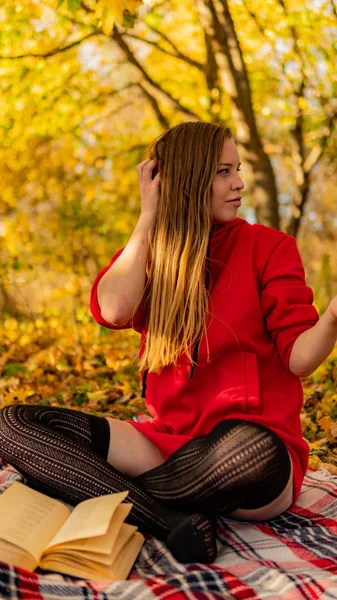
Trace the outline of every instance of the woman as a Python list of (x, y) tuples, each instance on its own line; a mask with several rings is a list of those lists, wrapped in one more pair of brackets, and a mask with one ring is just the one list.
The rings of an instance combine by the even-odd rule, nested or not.
[(137, 166), (142, 207), (139, 221), (126, 247), (119, 250), (94, 280), (89, 307), (96, 321), (111, 330), (132, 327), (142, 334), (139, 365), (143, 375), (143, 396), (153, 419), (146, 422), (122, 421), (59, 408), (12, 405), (0, 411), (0, 455), (23, 473), (30, 486), (74, 504), (92, 496), (129, 489), (128, 501), (134, 503), (128, 521), (164, 540), (178, 561), (212, 562), (216, 556), (216, 515), (255, 520), (271, 519), (290, 508), (297, 500), (308, 462), (308, 444), (302, 439), (300, 417), (303, 393), (299, 376), (291, 370), (292, 349), (298, 336), (319, 320), (294, 237), (260, 224), (251, 225), (236, 215), (244, 185), (239, 175), (240, 160), (230, 128), (200, 121), (183, 123), (166, 131), (153, 144), (148, 158)]

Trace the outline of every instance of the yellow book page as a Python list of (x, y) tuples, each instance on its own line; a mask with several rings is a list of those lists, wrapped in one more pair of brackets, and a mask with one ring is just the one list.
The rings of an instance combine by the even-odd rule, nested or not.
[(81, 577), (95, 581), (114, 581), (125, 580), (128, 576), (133, 566), (145, 540), (144, 536), (138, 532), (135, 532), (128, 543), (124, 546), (118, 557), (115, 564), (108, 567), (94, 561), (88, 561), (84, 559), (80, 560), (74, 557), (70, 557), (57, 553), (44, 559), (42, 568), (52, 570), (77, 577)]
[(111, 565), (116, 558), (119, 554), (124, 545), (128, 543), (130, 538), (132, 537), (137, 530), (137, 527), (129, 524), (123, 523), (121, 530), (115, 545), (109, 557), (109, 563), (104, 563)]
[(57, 532), (62, 526), (70, 515), (69, 509), (60, 502), (30, 488), (22, 483), (16, 482), (2, 494), (0, 496), (0, 538), (21, 548), (31, 555), (38, 563), (44, 549)]
[(44, 559), (42, 568), (45, 569), (50, 570), (77, 577), (88, 579), (92, 581), (111, 581), (111, 577), (105, 572), (104, 568), (95, 568), (95, 563), (92, 561), (86, 563), (86, 561), (80, 561), (66, 557), (66, 559), (61, 555), (55, 554)]
[(4, 540), (0, 540), (0, 562), (8, 563), (8, 564), (23, 568), (30, 571), (34, 571), (38, 565), (37, 560), (20, 548), (14, 545), (9, 542), (5, 542)]
[(127, 524), (123, 524), (115, 546), (110, 554), (100, 554), (96, 552), (92, 552), (85, 550), (77, 550), (69, 549), (64, 545), (58, 547), (56, 552), (51, 551), (47, 555), (43, 555), (39, 565), (44, 569), (45, 560), (51, 558), (53, 560), (57, 553), (57, 557), (66, 561), (69, 557), (70, 560), (74, 559), (79, 562), (94, 561), (102, 565), (111, 565), (122, 548), (137, 530), (138, 527)]
[(144, 543), (145, 539), (141, 533), (137, 531), (133, 535), (129, 541), (124, 545), (112, 566), (106, 566), (105, 569), (106, 573), (110, 576), (112, 581), (118, 581), (127, 579), (141, 549)]
[(46, 547), (48, 549), (63, 543), (75, 540), (103, 535), (107, 532), (113, 514), (117, 507), (128, 495), (128, 491), (118, 493), (105, 495), (88, 499), (80, 503), (75, 507), (67, 521)]
[(86, 551), (90, 552), (110, 555), (120, 531), (122, 525), (125, 519), (128, 515), (132, 507), (132, 503), (121, 503), (116, 509), (112, 517), (106, 534), (89, 538), (76, 540), (62, 543), (55, 546), (55, 544), (43, 553), (43, 557), (52, 554), (55, 550), (60, 551), (70, 550), (76, 552), (78, 549), (81, 552)]

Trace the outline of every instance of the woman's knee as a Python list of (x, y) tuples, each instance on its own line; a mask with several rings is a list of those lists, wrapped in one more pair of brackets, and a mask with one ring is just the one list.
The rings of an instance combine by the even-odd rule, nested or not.
[(268, 520), (277, 517), (289, 509), (293, 502), (293, 466), (291, 457), (288, 451), (288, 453), (291, 467), (288, 481), (285, 487), (278, 497), (266, 505), (256, 509), (243, 509), (239, 508), (228, 515), (230, 517), (247, 520)]
[(131, 477), (135, 477), (163, 463), (164, 459), (157, 447), (153, 445), (150, 441), (128, 422), (106, 417), (110, 427), (110, 441), (107, 462), (122, 473)]

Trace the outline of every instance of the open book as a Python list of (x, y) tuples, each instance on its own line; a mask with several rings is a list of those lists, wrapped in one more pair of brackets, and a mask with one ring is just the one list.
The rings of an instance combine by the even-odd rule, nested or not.
[(110, 581), (123, 580), (127, 578), (144, 542), (144, 538), (137, 528), (124, 522), (132, 507), (132, 503), (122, 503), (128, 495), (128, 491), (91, 498), (80, 503), (71, 511), (61, 502), (34, 490), (23, 484), (16, 482), (0, 496), (0, 561), (33, 571), (38, 567), (96, 581)]

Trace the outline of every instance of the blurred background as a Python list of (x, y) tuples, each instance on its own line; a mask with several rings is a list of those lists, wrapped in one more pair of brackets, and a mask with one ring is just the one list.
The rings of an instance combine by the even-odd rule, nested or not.
[[(90, 289), (97, 274), (129, 239), (141, 211), (136, 165), (145, 158), (144, 152), (153, 139), (169, 127), (188, 120), (223, 121), (233, 129), (242, 163), (243, 202), (237, 216), (282, 230), (296, 238), (309, 286), (313, 289), (316, 307), (321, 315), (337, 291), (336, 239), (337, 235), (337, 4), (336, 0), (186, 0), (180, 1), (116, 0), (5, 0), (0, 7), (0, 210), (0, 407), (15, 401), (68, 406), (124, 419), (144, 411), (140, 377), (135, 360), (141, 336), (132, 330), (111, 331), (96, 324), (89, 310)], [(311, 446), (311, 467), (337, 469), (337, 437), (336, 350), (312, 376), (303, 380), (305, 403), (302, 413), (303, 433)]]

